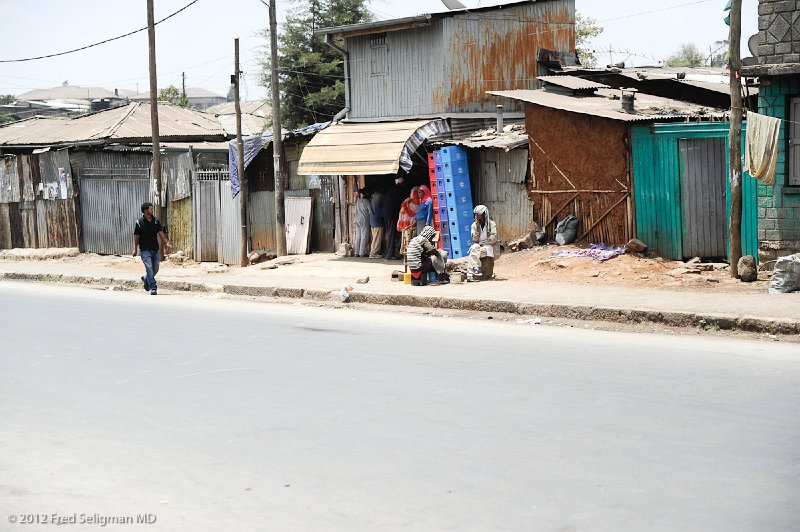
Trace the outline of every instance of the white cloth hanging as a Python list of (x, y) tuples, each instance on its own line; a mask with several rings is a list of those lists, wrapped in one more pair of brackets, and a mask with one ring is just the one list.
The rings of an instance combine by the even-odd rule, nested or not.
[(777, 164), (781, 119), (767, 116), (748, 111), (747, 116), (746, 141), (744, 171), (748, 172), (751, 176), (769, 185), (774, 185)]

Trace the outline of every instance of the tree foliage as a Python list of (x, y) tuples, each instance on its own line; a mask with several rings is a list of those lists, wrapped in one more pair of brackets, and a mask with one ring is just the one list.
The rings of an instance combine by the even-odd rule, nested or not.
[[(289, 13), (278, 34), (278, 62), (282, 125), (287, 128), (294, 128), (329, 120), (345, 106), (344, 60), (341, 54), (325, 44), (323, 38), (314, 36), (313, 32), (318, 29), (372, 21), (372, 14), (367, 10), (366, 0), (302, 0)], [(268, 49), (262, 64), (261, 82), (264, 87), (271, 88), (270, 58)], [(268, 29), (262, 34), (268, 38)]]
[(7, 95), (0, 95), (0, 105), (6, 105), (14, 103), (16, 101), (16, 97), (15, 96), (10, 94), (5, 94)]
[(580, 13), (576, 11), (576, 28), (575, 32), (576, 44), (576, 50), (580, 64), (586, 67), (595, 67), (597, 64), (597, 60), (593, 51), (591, 50), (589, 41), (603, 32), (604, 28), (598, 25), (596, 19), (589, 17), (585, 17)]
[(705, 61), (705, 56), (694, 43), (683, 43), (678, 50), (668, 57), (666, 61), (667, 66), (672, 67), (697, 67), (703, 65)]
[(190, 105), (188, 99), (185, 94), (182, 94), (177, 87), (170, 85), (169, 87), (161, 89), (158, 96), (158, 101), (165, 101), (184, 108), (188, 108)]

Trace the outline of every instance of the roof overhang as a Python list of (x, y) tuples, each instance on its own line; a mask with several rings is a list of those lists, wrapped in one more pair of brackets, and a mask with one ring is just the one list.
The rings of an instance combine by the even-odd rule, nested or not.
[(787, 63), (785, 64), (767, 64), (742, 67), (742, 75), (750, 77), (775, 77), (793, 75), (800, 75), (800, 63)]
[(396, 174), (402, 166), (407, 172), (411, 167), (411, 156), (428, 137), (448, 131), (449, 127), (443, 119), (369, 123), (342, 123), (331, 126), (317, 133), (303, 150), (298, 167), (298, 175), (379, 175)]
[(430, 14), (392, 20), (366, 23), (348, 25), (336, 27), (324, 28), (315, 31), (314, 34), (319, 36), (330, 35), (336, 38), (352, 37), (377, 33), (400, 31), (430, 25), (432, 16)]

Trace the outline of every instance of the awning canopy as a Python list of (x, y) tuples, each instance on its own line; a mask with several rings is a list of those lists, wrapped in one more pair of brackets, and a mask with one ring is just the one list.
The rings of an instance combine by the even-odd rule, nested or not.
[(408, 172), (412, 166), (411, 156), (428, 137), (450, 131), (446, 121), (442, 119), (371, 123), (340, 123), (318, 132), (303, 150), (298, 167), (298, 175), (372, 175), (395, 174), (402, 168)]

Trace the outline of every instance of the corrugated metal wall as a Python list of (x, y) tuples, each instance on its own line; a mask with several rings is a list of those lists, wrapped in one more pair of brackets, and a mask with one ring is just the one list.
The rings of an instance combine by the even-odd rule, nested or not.
[(270, 191), (251, 192), (249, 195), (248, 214), (249, 212), (252, 247), (255, 250), (274, 250), (277, 248), (275, 232), (275, 223), (276, 217), (275, 213), (274, 192)]
[(218, 223), (220, 244), (219, 248), (219, 262), (230, 265), (240, 265), (241, 241), (241, 230), (240, 201), (239, 197), (231, 198), (231, 182), (227, 180), (220, 183), (220, 216)]
[(80, 181), (80, 192), (82, 220), (83, 251), (93, 253), (124, 255), (131, 253), (133, 248), (133, 233), (136, 221), (141, 215), (140, 205), (150, 198), (149, 179), (129, 179), (83, 178)]
[[(11, 248), (78, 247), (76, 202), (74, 196), (71, 171), (65, 150), (37, 154), (7, 156), (0, 163), (0, 248)], [(51, 197), (50, 191), (56, 191)]]
[(199, 253), (195, 260), (206, 261), (217, 261), (225, 264), (240, 265), (240, 252), (241, 230), (239, 197), (231, 198), (231, 185), (228, 171), (216, 169), (197, 169), (193, 198), (196, 242), (195, 248)]
[[(462, 14), (434, 20), (430, 26), (386, 33), (383, 43), (376, 34), (349, 38), (346, 43), (350, 56), (351, 106), (350, 119), (433, 115), (442, 113), (495, 112), (496, 99), (484, 93), (489, 90), (536, 89), (538, 51), (543, 48), (568, 54), (574, 50), (574, 0), (553, 0), (508, 7), (504, 9)], [(510, 102), (506, 112), (522, 111), (522, 104)]]
[(506, 152), (500, 149), (479, 149), (469, 150), (469, 157), (473, 190), (473, 204), (484, 204), (489, 210), (491, 218), (496, 222), (499, 240), (506, 243), (530, 231), (534, 220), (534, 203), (528, 197), (526, 181), (529, 166), (527, 146)]
[[(684, 228), (682, 218), (682, 189), (680, 179), (682, 172), (679, 145), (679, 139), (723, 138), (726, 144), (726, 183), (729, 188), (729, 171), (730, 165), (728, 147), (729, 123), (705, 123), (697, 124), (675, 123), (632, 127), (632, 144), (637, 237), (668, 259), (681, 259), (687, 255), (683, 248)], [(742, 244), (743, 254), (758, 257), (756, 180), (744, 173), (742, 183), (743, 210), (742, 215)], [(729, 205), (720, 205), (718, 209), (724, 209), (728, 221)], [(730, 198), (729, 189), (725, 197)]]

